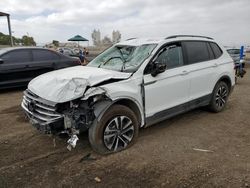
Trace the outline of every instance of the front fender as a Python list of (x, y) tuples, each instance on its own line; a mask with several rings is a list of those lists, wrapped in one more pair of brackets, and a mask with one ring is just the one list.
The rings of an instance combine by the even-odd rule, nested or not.
[[(117, 104), (121, 104), (118, 102), (123, 101), (129, 101), (135, 104), (138, 109), (140, 112), (140, 117), (139, 122), (142, 124), (140, 125), (141, 127), (143, 126), (145, 121), (144, 120), (144, 114), (142, 108), (139, 104), (139, 102), (132, 99), (128, 97), (124, 97), (113, 100), (104, 100), (97, 103), (92, 107), (94, 107), (94, 111), (95, 117), (96, 117), (98, 122), (99, 122), (105, 113), (112, 105)], [(135, 109), (130, 109), (133, 110)]]

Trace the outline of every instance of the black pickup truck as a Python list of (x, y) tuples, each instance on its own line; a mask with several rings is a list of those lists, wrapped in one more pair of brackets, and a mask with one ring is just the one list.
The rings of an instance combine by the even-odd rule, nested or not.
[(80, 65), (80, 61), (79, 58), (66, 56), (50, 49), (34, 47), (16, 47), (12, 48), (6, 48), (0, 49), (0, 89), (7, 88), (23, 86), (27, 85), (28, 82), (35, 77), (44, 73), (51, 71), (68, 67)]

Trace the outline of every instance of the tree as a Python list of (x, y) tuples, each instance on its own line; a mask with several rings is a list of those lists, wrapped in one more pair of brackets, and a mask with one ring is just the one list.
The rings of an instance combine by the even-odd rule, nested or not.
[(107, 36), (105, 36), (102, 41), (102, 45), (107, 46), (112, 45), (112, 43), (111, 39)]
[(97, 30), (95, 28), (91, 35), (92, 37), (93, 43), (95, 46), (99, 46), (101, 43), (101, 34), (100, 30)]
[(34, 41), (33, 37), (30, 37), (26, 35), (25, 34), (22, 38), (22, 45), (27, 46), (36, 46), (36, 42)]
[[(6, 35), (0, 32), (0, 45), (10, 45), (10, 36), (8, 35)], [(22, 40), (19, 38), (17, 38), (13, 36), (13, 38), (12, 36), (14, 44), (18, 44), (22, 43)]]

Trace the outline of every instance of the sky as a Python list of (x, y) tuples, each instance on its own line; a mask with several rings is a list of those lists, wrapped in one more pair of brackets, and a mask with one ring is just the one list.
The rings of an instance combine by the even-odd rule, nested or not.
[[(250, 45), (250, 0), (24, 0), (0, 0), (0, 12), (5, 12), (11, 14), (11, 24), (14, 36), (20, 37), (26, 35), (33, 36), (37, 43), (47, 43), (53, 40), (58, 40), (63, 43), (75, 35), (79, 34), (92, 41), (91, 34), (94, 29), (100, 29), (102, 37), (107, 36), (111, 37), (112, 30), (119, 30), (122, 35), (122, 40), (134, 37), (147, 37), (152, 38), (165, 37), (178, 34), (207, 35), (214, 38), (221, 43), (225, 45)], [(0, 32), (8, 34), (7, 25), (6, 17), (0, 17)]]

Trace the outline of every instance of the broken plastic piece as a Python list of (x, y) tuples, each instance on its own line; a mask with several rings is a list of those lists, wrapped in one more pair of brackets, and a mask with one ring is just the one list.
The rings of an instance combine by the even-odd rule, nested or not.
[(208, 150), (196, 148), (194, 148), (192, 149), (196, 151), (209, 152), (214, 152), (212, 150)]
[(94, 180), (99, 183), (101, 182), (101, 179), (99, 177), (95, 177)]
[(90, 97), (96, 95), (100, 95), (105, 93), (107, 92), (103, 89), (99, 87), (93, 87), (89, 89), (85, 92), (83, 99), (82, 97), (82, 100), (86, 100)]
[(72, 135), (71, 138), (67, 141), (68, 145), (67, 148), (69, 151), (73, 150), (71, 149), (76, 147), (76, 144), (79, 139), (77, 136), (78, 135)]

